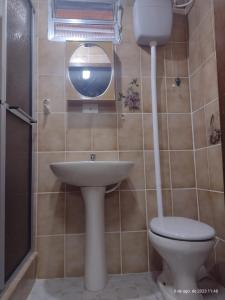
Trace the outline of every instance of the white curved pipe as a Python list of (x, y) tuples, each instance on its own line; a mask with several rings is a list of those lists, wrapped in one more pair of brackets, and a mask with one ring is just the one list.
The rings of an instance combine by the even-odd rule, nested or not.
[(111, 193), (117, 189), (121, 184), (121, 180), (119, 183), (115, 184), (112, 188), (107, 190), (106, 188), (105, 194), (107, 194)]
[(193, 3), (193, 0), (191, 0), (183, 4), (177, 4), (177, 0), (174, 0), (174, 7), (177, 8), (183, 8), (184, 6), (184, 8), (188, 6)]
[(157, 197), (157, 205), (158, 217), (161, 218), (163, 217), (163, 212), (162, 191), (161, 177), (160, 160), (159, 139), (158, 113), (157, 108), (157, 79), (156, 81), (157, 75), (157, 55), (156, 50), (157, 44), (156, 42), (152, 42), (150, 43), (151, 51), (151, 82), (152, 104), (152, 109), (153, 131), (153, 136), (154, 150), (155, 172), (156, 193)]

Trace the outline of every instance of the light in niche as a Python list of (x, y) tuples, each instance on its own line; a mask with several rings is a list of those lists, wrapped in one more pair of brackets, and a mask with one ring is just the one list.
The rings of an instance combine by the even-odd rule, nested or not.
[(83, 70), (82, 72), (82, 76), (84, 80), (86, 80), (90, 79), (91, 74), (90, 70)]

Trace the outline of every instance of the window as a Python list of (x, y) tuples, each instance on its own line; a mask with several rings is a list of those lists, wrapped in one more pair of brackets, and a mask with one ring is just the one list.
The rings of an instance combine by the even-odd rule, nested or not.
[(122, 13), (120, 4), (120, 0), (49, 0), (49, 21), (48, 36), (49, 40), (60, 41), (64, 41), (68, 40), (73, 41), (111, 41), (117, 44), (120, 40), (121, 26), (121, 19)]

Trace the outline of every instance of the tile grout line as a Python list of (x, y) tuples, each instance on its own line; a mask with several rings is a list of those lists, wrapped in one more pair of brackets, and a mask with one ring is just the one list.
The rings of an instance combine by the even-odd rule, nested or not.
[[(118, 193), (119, 197), (119, 240), (120, 238), (119, 243), (120, 263), (120, 274), (123, 274), (122, 255), (122, 223), (121, 206), (121, 192), (119, 189)], [(119, 161), (120, 159), (120, 150), (119, 139), (119, 135), (120, 117), (121, 113), (118, 112), (118, 101), (116, 104), (117, 123), (117, 157)], [(117, 46), (115, 46), (114, 51), (114, 56), (116, 52), (117, 54)], [(118, 84), (116, 80), (116, 89)]]
[[(197, 186), (198, 188), (197, 177), (197, 173), (196, 158), (196, 154), (195, 147), (196, 144), (194, 130), (193, 113), (192, 108), (193, 110), (192, 99), (192, 92), (191, 83), (190, 66), (190, 59), (189, 56), (187, 60), (188, 66), (189, 84), (189, 88), (190, 98), (189, 96), (191, 114), (191, 121), (192, 133), (193, 151), (194, 172), (195, 182), (195, 191), (197, 208), (198, 220), (200, 220), (200, 211), (199, 204), (198, 191)], [(187, 46), (188, 47), (189, 47), (190, 43), (190, 41)], [(188, 48), (187, 49), (188, 52)]]
[[(170, 143), (169, 126), (169, 119), (167, 114), (167, 133), (168, 151), (169, 167), (169, 171), (170, 189), (170, 195), (171, 201), (170, 199), (171, 205), (171, 209), (172, 217), (174, 214), (174, 201), (173, 192), (172, 177), (171, 160)], [(165, 83), (166, 87), (166, 110), (168, 114), (168, 91), (167, 80), (166, 81)], [(164, 56), (164, 63), (165, 73), (167, 76), (167, 68), (165, 58)], [(167, 79), (167, 77), (165, 78)]]
[[(66, 253), (66, 222), (67, 214), (66, 216), (67, 202), (67, 185), (65, 185), (64, 194), (64, 227), (63, 246), (63, 267), (64, 279), (66, 276), (66, 258), (67, 260)], [(64, 159), (66, 162), (67, 158), (67, 137), (68, 119), (68, 112), (65, 112), (64, 117), (64, 128), (65, 140), (64, 138), (65, 143), (64, 147), (65, 147)], [(65, 110), (67, 100), (66, 99), (66, 75), (64, 70), (64, 74), (63, 78), (64, 82), (63, 92), (64, 102), (64, 108)], [(66, 55), (64, 55), (64, 69), (65, 71), (66, 69)], [(66, 49), (63, 50), (66, 52)]]
[[(205, 15), (196, 27), (194, 31), (193, 31), (191, 36), (190, 36), (188, 41), (189, 43), (193, 40), (195, 39), (193, 38), (196, 34), (197, 30), (199, 30), (199, 28), (204, 22), (207, 17), (209, 17), (209, 15), (213, 13), (213, 7), (210, 7), (206, 13), (205, 14)], [(188, 16), (190, 13), (189, 11), (189, 13)]]
[(192, 77), (196, 75), (213, 57), (215, 57), (215, 51), (213, 52), (199, 65), (193, 72), (188, 75), (190, 75), (190, 79), (192, 79)]
[(193, 114), (200, 111), (201, 110), (205, 107), (206, 107), (212, 104), (217, 101), (218, 101), (218, 97), (215, 98), (211, 100), (209, 100), (211, 101), (205, 104), (204, 102), (203, 106), (202, 106), (197, 109), (191, 112), (193, 113)]
[[(170, 149), (172, 150), (165, 149), (159, 150), (163, 152), (169, 152), (167, 151), (174, 152), (190, 152), (194, 150), (192, 149), (188, 148), (190, 149)], [(64, 154), (64, 151), (40, 151), (39, 154)], [(136, 150), (122, 150), (118, 152), (120, 153), (139, 153), (143, 152), (143, 150), (138, 149)], [(89, 154), (92, 152), (90, 151), (82, 151), (78, 150), (80, 151), (67, 151), (66, 154), (79, 154), (83, 153), (85, 154)], [(95, 151), (95, 153), (110, 153), (114, 152), (116, 153), (118, 151)], [(155, 150), (151, 149), (146, 149), (145, 151), (148, 152), (152, 152)], [(216, 144), (208, 147), (215, 147), (221, 144)], [(202, 148), (198, 148), (198, 150), (204, 149)]]
[[(53, 237), (63, 237), (65, 236), (64, 233), (59, 233), (61, 234), (46, 234), (38, 235), (36, 236), (40, 238)], [(67, 237), (71, 237), (86, 236), (86, 233), (84, 232), (82, 233), (70, 233), (66, 234)], [(148, 231), (146, 230), (136, 230), (130, 231), (132, 230), (125, 230), (127, 231), (122, 231), (122, 233), (145, 233)], [(106, 231), (105, 234), (120, 234), (120, 231)]]
[[(40, 192), (36, 194), (41, 195), (55, 195), (59, 194), (64, 195), (65, 193), (66, 192), (60, 192), (62, 191), (57, 192), (53, 192), (49, 191), (51, 192)], [(146, 189), (121, 189), (116, 191), (127, 192), (144, 192), (145, 190)], [(173, 189), (178, 191), (181, 190), (194, 190), (195, 188), (195, 186), (191, 187), (182, 187), (184, 188), (174, 187)], [(198, 188), (201, 190), (205, 191), (209, 191), (217, 193), (223, 193), (223, 191), (216, 190), (212, 190), (204, 188)], [(79, 191), (69, 191), (69, 189), (66, 193), (69, 194), (71, 193), (71, 194), (75, 193), (74, 194), (79, 193)], [(168, 188), (164, 188), (161, 190), (166, 191), (170, 191), (171, 188), (169, 186)], [(146, 191), (157, 191), (153, 188), (149, 188), (148, 190), (147, 188)]]
[[(145, 205), (145, 218), (147, 233), (148, 231), (149, 224), (148, 219), (148, 212), (147, 193), (147, 180), (146, 176), (147, 172), (146, 165), (146, 161), (145, 142), (145, 135), (144, 116), (144, 112), (143, 93), (143, 88), (142, 69), (142, 51), (140, 47), (140, 81), (141, 91), (140, 89), (141, 95), (141, 104), (142, 118), (142, 122), (143, 148), (143, 152), (144, 178), (144, 185)], [(147, 267), (148, 271), (150, 271), (150, 267), (149, 248), (149, 242), (148, 233), (146, 238), (147, 240)], [(149, 93), (149, 101), (150, 103), (151, 96)], [(151, 67), (149, 64), (149, 68)], [(150, 119), (149, 117), (149, 121), (150, 123)], [(150, 51), (149, 54), (150, 56)]]

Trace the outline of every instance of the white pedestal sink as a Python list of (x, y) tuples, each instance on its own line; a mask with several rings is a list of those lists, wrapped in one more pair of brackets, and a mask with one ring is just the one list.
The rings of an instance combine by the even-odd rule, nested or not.
[(101, 290), (106, 286), (107, 278), (105, 244), (104, 211), (104, 199), (107, 185), (117, 184), (126, 178), (134, 163), (130, 161), (79, 161), (77, 162), (64, 162), (54, 163), (50, 165), (51, 169), (62, 182), (80, 187), (85, 202), (86, 220), (86, 233), (85, 256), (85, 285), (88, 290), (93, 291)]

